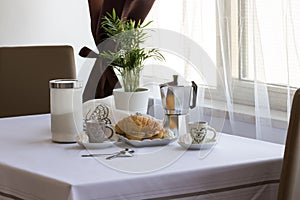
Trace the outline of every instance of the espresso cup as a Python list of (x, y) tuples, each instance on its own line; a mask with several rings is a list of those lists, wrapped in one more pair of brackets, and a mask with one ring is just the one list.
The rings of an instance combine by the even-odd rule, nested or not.
[(94, 120), (88, 120), (86, 123), (86, 134), (88, 135), (90, 144), (91, 143), (101, 143), (109, 139), (113, 136), (114, 132), (113, 128), (109, 125), (102, 121)]
[[(209, 140), (214, 140), (216, 137), (216, 133), (215, 129), (208, 125), (208, 122), (204, 121), (199, 121), (197, 122), (190, 122), (188, 125), (188, 131), (191, 136), (192, 140), (192, 144), (199, 144), (203, 142), (207, 137), (208, 139)], [(213, 135), (209, 137), (210, 134), (207, 134), (209, 130), (210, 131), (214, 134)]]

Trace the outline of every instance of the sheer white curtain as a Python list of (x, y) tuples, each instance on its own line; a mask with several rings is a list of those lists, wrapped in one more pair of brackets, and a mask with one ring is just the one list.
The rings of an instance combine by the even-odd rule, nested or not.
[[(284, 143), (291, 102), (294, 89), (300, 86), (300, 66), (298, 50), (300, 43), (300, 3), (296, 0), (266, 0), (262, 1), (252, 0), (241, 1), (237, 0), (226, 1), (220, 0), (211, 1), (201, 0), (161, 0), (156, 1), (147, 19), (153, 20), (152, 27), (171, 30), (179, 33), (189, 38), (200, 46), (208, 55), (215, 65), (216, 83), (208, 85), (205, 81), (206, 74), (200, 70), (198, 75), (193, 69), (201, 66), (191, 65), (187, 62), (180, 62), (174, 58), (168, 60), (168, 55), (166, 65), (170, 65), (183, 77), (187, 80), (195, 80), (200, 85), (199, 106), (205, 107), (205, 103), (214, 108), (208, 111), (201, 108), (199, 116), (208, 115), (212, 123), (217, 118), (224, 118), (223, 130), (239, 135), (243, 135), (259, 139)], [(222, 110), (226, 109), (226, 113), (215, 112), (211, 110)], [(195, 53), (191, 48), (188, 53), (191, 55)]]

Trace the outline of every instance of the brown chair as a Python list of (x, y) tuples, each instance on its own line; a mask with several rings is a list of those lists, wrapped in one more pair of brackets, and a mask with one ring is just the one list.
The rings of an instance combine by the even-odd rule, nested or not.
[(278, 196), (278, 200), (300, 200), (300, 89), (298, 89), (295, 94), (293, 100), (288, 130), (284, 155), (282, 170), (279, 187)]
[(0, 47), (0, 117), (6, 117), (24, 115), (50, 113), (49, 80), (53, 79), (72, 78), (76, 78), (76, 72), (73, 48), (70, 46), (28, 46), (24, 47)]

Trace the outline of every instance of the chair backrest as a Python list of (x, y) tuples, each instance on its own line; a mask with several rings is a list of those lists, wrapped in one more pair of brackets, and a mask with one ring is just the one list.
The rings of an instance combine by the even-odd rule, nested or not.
[(279, 187), (278, 196), (278, 200), (296, 200), (300, 199), (300, 89), (298, 89), (295, 94), (293, 100), (287, 136), (284, 155), (282, 170)]
[(73, 48), (70, 46), (28, 46), (24, 47), (0, 47), (0, 117), (5, 117), (35, 114), (50, 113), (49, 80), (55, 79), (72, 78), (76, 78), (76, 72)]

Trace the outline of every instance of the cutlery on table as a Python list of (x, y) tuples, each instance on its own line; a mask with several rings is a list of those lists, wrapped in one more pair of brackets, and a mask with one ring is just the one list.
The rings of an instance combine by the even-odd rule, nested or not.
[(108, 157), (105, 158), (109, 160), (111, 159), (119, 157), (132, 157), (134, 152), (134, 150), (122, 150), (116, 154), (112, 155)]
[(114, 157), (129, 157), (133, 156), (134, 150), (126, 148), (119, 151), (120, 152), (108, 153), (103, 153), (87, 154), (81, 155), (81, 157), (92, 157), (105, 156), (109, 155), (107, 156), (110, 156), (105, 159), (110, 159)]

